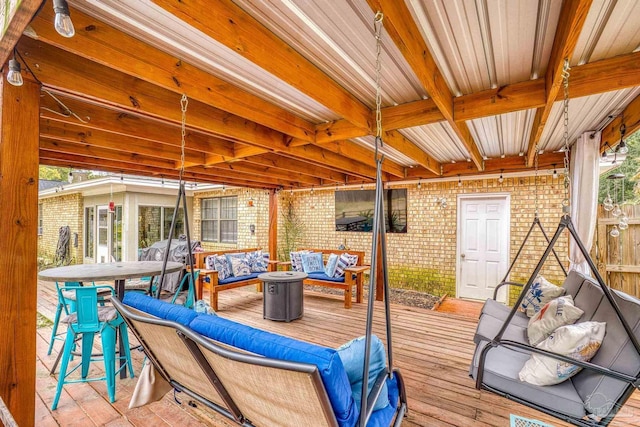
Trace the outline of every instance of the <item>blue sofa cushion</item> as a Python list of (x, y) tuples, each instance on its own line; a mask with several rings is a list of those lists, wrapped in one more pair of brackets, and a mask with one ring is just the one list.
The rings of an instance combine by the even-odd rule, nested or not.
[(259, 274), (263, 274), (261, 273), (254, 273), (247, 275), (238, 277), (232, 276), (227, 278), (223, 280), (218, 280), (218, 284), (224, 285), (222, 284), (228, 284), (242, 281), (257, 278)]
[(337, 282), (341, 283), (345, 282), (345, 278), (344, 276), (338, 277), (336, 278), (327, 276), (325, 273), (312, 273), (308, 274), (308, 279), (311, 279), (327, 281)]
[(312, 364), (317, 366), (339, 425), (343, 427), (351, 427), (355, 425), (360, 409), (355, 405), (348, 377), (341, 360), (336, 350), (308, 343), (260, 330), (222, 318), (205, 315), (200, 315), (193, 320), (189, 326), (194, 331), (219, 342), (256, 354), (271, 358)]
[(197, 317), (197, 313), (192, 310), (180, 305), (167, 303), (157, 299), (138, 292), (129, 292), (125, 294), (122, 302), (126, 305), (147, 313), (159, 318), (172, 321), (187, 326)]
[(366, 427), (389, 427), (395, 415), (399, 397), (399, 392), (397, 378), (395, 374), (391, 379), (387, 379), (386, 383), (388, 394), (388, 398), (389, 404), (382, 409), (372, 412)]
[[(361, 405), (364, 360), (365, 358), (365, 337), (363, 336), (352, 340), (336, 349), (342, 361), (351, 385), (352, 391), (357, 407)], [(371, 348), (369, 363), (368, 382), (367, 394), (369, 394), (380, 372), (386, 368), (386, 355), (384, 346), (380, 340), (376, 335), (372, 335)], [(381, 410), (389, 404), (387, 388), (385, 384), (381, 393), (374, 405), (373, 411)]]

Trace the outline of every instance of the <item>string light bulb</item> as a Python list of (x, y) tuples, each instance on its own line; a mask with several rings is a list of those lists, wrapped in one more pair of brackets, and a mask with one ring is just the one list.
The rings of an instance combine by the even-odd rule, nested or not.
[(462, 187), (462, 183), (460, 174), (458, 174), (458, 187)]
[(626, 132), (626, 125), (623, 123), (620, 127), (620, 134), (621, 134), (620, 138), (620, 142), (617, 147), (617, 152), (623, 155), (627, 154), (629, 150), (628, 149), (624, 140), (623, 139)]
[(73, 173), (71, 169), (68, 174), (68, 182), (71, 183), (73, 182)]
[(554, 163), (553, 165), (554, 169), (553, 170), (552, 177), (553, 179), (557, 179), (558, 178), (558, 174)]
[(62, 36), (68, 38), (72, 38), (75, 34), (75, 29), (71, 20), (70, 15), (69, 8), (66, 0), (53, 0), (53, 9), (55, 14), (54, 25), (55, 30)]
[(8, 68), (9, 68), (6, 79), (8, 83), (14, 86), (22, 86), (24, 82), (21, 73), (21, 67), (20, 63), (16, 60), (15, 53), (14, 49), (14, 57), (9, 62)]
[(419, 179), (417, 186), (418, 189), (421, 189), (421, 180)]
[(313, 185), (310, 191), (311, 194), (315, 193), (314, 192), (314, 188)]
[(502, 184), (504, 180), (503, 175), (503, 170), (501, 170), (500, 177), (499, 175), (498, 182)]

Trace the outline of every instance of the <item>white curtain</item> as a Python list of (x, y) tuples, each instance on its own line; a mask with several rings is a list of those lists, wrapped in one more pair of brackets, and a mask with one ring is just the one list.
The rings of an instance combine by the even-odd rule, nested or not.
[[(581, 135), (572, 149), (570, 170), (571, 184), (571, 217), (578, 235), (587, 250), (591, 251), (597, 217), (597, 202), (599, 178), (599, 150), (601, 138), (600, 132), (595, 133), (587, 132)], [(591, 271), (584, 257), (573, 238), (570, 239), (570, 270), (574, 270), (590, 276)]]

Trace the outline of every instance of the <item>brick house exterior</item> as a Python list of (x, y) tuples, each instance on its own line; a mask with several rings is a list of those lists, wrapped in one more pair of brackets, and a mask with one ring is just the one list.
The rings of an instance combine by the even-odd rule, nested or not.
[[(387, 233), (387, 251), (389, 280), (392, 287), (422, 291), (437, 295), (457, 296), (456, 283), (458, 223), (457, 201), (458, 195), (475, 194), (508, 193), (510, 197), (510, 251), (509, 264), (519, 249), (533, 221), (535, 192), (534, 177), (530, 176), (504, 177), (502, 184), (496, 178), (472, 180), (465, 180), (460, 187), (457, 181), (422, 181), (419, 189), (417, 183), (393, 186), (393, 188), (407, 188), (408, 230), (406, 234)], [(296, 192), (282, 192), (280, 198), (291, 197), (295, 211), (304, 224), (304, 237), (298, 247), (337, 248), (341, 245), (367, 254), (366, 263), (370, 263), (371, 233), (335, 231), (335, 188)], [(561, 177), (555, 179), (546, 174), (538, 178), (539, 218), (550, 238), (554, 233), (562, 212), (561, 204), (564, 194)], [(537, 229), (531, 236), (510, 276), (513, 281), (527, 281), (546, 245), (546, 241)], [(541, 273), (552, 281), (563, 282), (563, 275), (554, 258), (550, 256)], [(562, 261), (567, 267), (567, 236), (563, 235), (555, 247)], [(279, 243), (284, 233), (282, 216), (280, 212), (278, 221)], [(448, 200), (444, 210), (434, 200), (444, 197)]]

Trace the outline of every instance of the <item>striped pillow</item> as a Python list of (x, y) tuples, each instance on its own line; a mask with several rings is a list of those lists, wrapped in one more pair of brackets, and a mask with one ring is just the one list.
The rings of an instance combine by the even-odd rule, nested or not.
[(340, 255), (337, 262), (334, 275), (331, 277), (338, 278), (344, 276), (345, 269), (356, 265), (358, 260), (358, 255), (353, 255), (346, 253)]
[(302, 254), (311, 252), (307, 250), (301, 250), (303, 251), (291, 252), (290, 253), (291, 267), (292, 271), (296, 271), (303, 272), (302, 255)]

